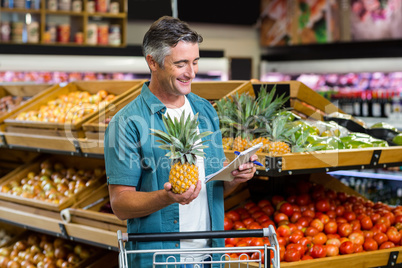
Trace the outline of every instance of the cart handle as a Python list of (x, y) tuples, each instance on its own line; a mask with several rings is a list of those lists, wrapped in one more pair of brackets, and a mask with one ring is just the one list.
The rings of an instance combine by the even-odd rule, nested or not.
[(143, 233), (137, 234), (125, 233), (121, 233), (121, 239), (126, 242), (129, 241), (147, 242), (154, 241), (168, 241), (184, 239), (206, 239), (217, 238), (240, 237), (267, 237), (276, 234), (274, 228), (271, 226), (267, 227), (269, 228), (246, 230), (237, 230), (215, 231), (209, 231), (187, 232), (182, 232), (160, 233)]

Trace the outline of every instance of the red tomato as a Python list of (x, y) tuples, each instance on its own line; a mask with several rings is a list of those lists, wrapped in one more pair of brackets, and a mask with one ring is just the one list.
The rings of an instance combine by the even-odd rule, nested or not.
[(272, 205), (268, 205), (261, 208), (262, 213), (263, 211), (266, 215), (270, 216), (274, 214), (275, 210), (273, 206)]
[(343, 202), (342, 203), (346, 201), (348, 198), (348, 194), (347, 194), (344, 192), (337, 192), (337, 199), (341, 201), (339, 202)]
[(300, 259), (303, 260), (312, 260), (313, 258), (313, 257), (309, 255), (305, 255)]
[(335, 210), (332, 210), (327, 212), (327, 216), (331, 219), (335, 219), (337, 215), (336, 214)]
[(295, 204), (296, 200), (296, 195), (291, 195), (287, 197), (286, 200), (288, 202), (292, 204)]
[(328, 214), (326, 214), (322, 212), (316, 212), (315, 214), (315, 218), (319, 219), (324, 225), (330, 221), (330, 217), (328, 215), (329, 210), (327, 213)]
[(362, 251), (364, 251), (363, 246), (363, 245), (354, 244), (354, 253), (364, 252)]
[(337, 238), (330, 238), (332, 239), (328, 239), (326, 242), (326, 245), (334, 245), (338, 247), (339, 248), (341, 243), (339, 239)]
[(276, 233), (280, 236), (285, 237), (290, 235), (291, 233), (291, 231), (288, 225), (282, 225), (277, 228)]
[(310, 226), (315, 228), (320, 232), (324, 230), (324, 224), (320, 219), (316, 218), (314, 219), (310, 222)]
[(361, 229), (361, 224), (359, 220), (355, 219), (356, 220), (352, 220), (350, 223), (352, 227), (352, 231), (360, 231)]
[(224, 230), (231, 230), (233, 228), (233, 224), (232, 220), (229, 219), (225, 217), (224, 220)]
[(286, 246), (286, 250), (293, 249), (295, 249), (299, 251), (301, 258), (304, 255), (305, 251), (305, 247), (302, 245), (298, 243), (291, 243)]
[(327, 251), (326, 246), (318, 244), (314, 244), (316, 245), (313, 245), (310, 251), (310, 255), (314, 258), (321, 258), (326, 256), (327, 255)]
[(262, 215), (256, 219), (258, 223), (263, 223), (263, 222), (271, 220), (270, 219), (270, 217), (268, 215), (264, 214)]
[(252, 214), (252, 219), (253, 217), (256, 221), (260, 216), (266, 215), (265, 216), (267, 215), (265, 213), (261, 211), (258, 211)]
[(240, 219), (240, 214), (237, 212), (233, 210), (231, 211), (230, 211), (226, 213), (225, 212), (225, 217), (226, 217), (234, 222), (237, 221), (241, 220)]
[(244, 207), (246, 210), (250, 210), (252, 208), (257, 206), (256, 203), (252, 202), (254, 201), (250, 201), (244, 205)]
[(395, 216), (395, 223), (402, 223), (402, 214), (399, 214)]
[(274, 215), (274, 222), (279, 223), (281, 221), (285, 220), (289, 221), (289, 219), (287, 215), (283, 213), (279, 212), (276, 212)]
[(294, 212), (292, 216), (290, 218), (290, 222), (295, 223), (296, 223), (299, 218), (303, 216), (302, 215), (301, 212), (297, 211), (295, 212)]
[(256, 238), (252, 238), (250, 244), (250, 246), (264, 246), (264, 242), (263, 238), (255, 237)]
[(285, 250), (284, 259), (287, 262), (292, 262), (299, 261), (301, 258), (300, 252), (297, 249), (293, 248), (288, 249), (290, 250)]
[(303, 216), (302, 217), (298, 219), (296, 223), (302, 226), (302, 227), (306, 227), (309, 226), (309, 222), (310, 222), (308, 218)]
[(395, 227), (391, 227), (387, 230), (386, 234), (388, 238), (388, 240), (394, 243), (394, 244), (398, 244), (401, 240), (402, 236)]
[(283, 213), (289, 217), (293, 214), (294, 211), (293, 208), (292, 204), (287, 202), (285, 202), (281, 204), (279, 210), (282, 214)]
[(324, 232), (327, 234), (333, 234), (337, 233), (338, 226), (337, 222), (333, 221), (329, 221), (329, 222), (325, 224), (324, 228)]
[(375, 220), (375, 224), (384, 224), (386, 227), (387, 228), (391, 226), (391, 222), (389, 218), (384, 216), (381, 216), (376, 222)]
[(311, 203), (311, 200), (310, 195), (306, 194), (301, 194), (297, 196), (295, 201), (297, 205), (302, 206), (309, 205), (307, 204)]
[(363, 246), (364, 250), (369, 251), (377, 250), (378, 248), (378, 243), (372, 238), (366, 238), (364, 243)]
[(345, 211), (345, 207), (341, 205), (340, 205), (336, 207), (335, 210), (337, 216), (342, 216)]
[(374, 238), (374, 239), (378, 244), (379, 245), (380, 245), (385, 242), (389, 240), (388, 239), (387, 235), (381, 232), (377, 232), (379, 233), (375, 234), (373, 238)]
[(280, 202), (284, 201), (284, 197), (280, 195), (274, 195), (271, 200), (273, 206), (276, 207)]
[(257, 212), (262, 212), (261, 208), (256, 205), (252, 207), (248, 210), (249, 213), (253, 215), (254, 214)]
[(340, 255), (341, 254), (349, 254), (354, 253), (354, 247), (353, 242), (349, 241), (346, 241), (342, 242), (339, 248)]
[(354, 212), (350, 211), (345, 211), (343, 215), (342, 216), (349, 222), (350, 222), (356, 219), (356, 214)]
[(292, 243), (297, 243), (303, 236), (304, 238), (304, 233), (300, 230), (295, 230), (289, 237), (289, 241)]
[(347, 223), (342, 223), (338, 225), (338, 233), (341, 237), (345, 237), (349, 236), (352, 232), (352, 228), (351, 224)]
[(326, 245), (327, 252), (326, 256), (328, 257), (335, 256), (339, 255), (339, 249), (336, 245), (328, 244), (330, 245)]
[(380, 245), (379, 249), (386, 249), (395, 247), (395, 244), (393, 242), (389, 241), (387, 241)]
[(262, 208), (268, 205), (271, 205), (271, 202), (269, 200), (265, 199), (261, 199), (257, 204), (260, 208)]
[(261, 223), (261, 227), (264, 228), (268, 228), (269, 226), (273, 226), (276, 231), (275, 223), (271, 220), (267, 220), (269, 221), (265, 221)]
[(229, 245), (228, 244), (232, 245), (236, 245), (239, 241), (241, 239), (237, 238), (226, 238), (225, 241), (225, 245)]
[(314, 235), (312, 240), (313, 244), (318, 244), (323, 245), (325, 244), (327, 240), (327, 236), (322, 232), (319, 233), (315, 235)]
[(305, 249), (305, 251), (310, 248), (312, 244), (311, 245), (312, 241), (308, 238), (306, 237), (302, 237), (297, 243), (297, 244), (301, 244)]
[(376, 223), (371, 230), (375, 233), (374, 234), (378, 233), (379, 232), (385, 233), (387, 230), (387, 228), (385, 224), (383, 223)]
[(367, 238), (373, 238), (374, 236), (374, 232), (371, 230), (364, 230), (363, 233), (364, 237)]
[(245, 219), (244, 218), (243, 222), (246, 226), (246, 227), (252, 223), (253, 221), (254, 223), (254, 219), (250, 217)]
[(348, 237), (350, 241), (357, 245), (363, 245), (363, 244), (365, 240), (365, 238), (363, 234), (358, 232), (352, 232)]
[(377, 213), (374, 213), (370, 216), (373, 223), (377, 221), (381, 216), (381, 215)]
[(316, 213), (312, 210), (308, 209), (302, 212), (302, 216), (313, 218), (314, 218), (315, 214)]
[(321, 232), (314, 227), (310, 226), (306, 228), (304, 232), (305, 236), (312, 236), (312, 237), (319, 233), (319, 232)]
[(260, 224), (256, 222), (252, 222), (249, 226), (248, 224), (247, 227), (249, 229), (262, 229), (262, 228)]
[(236, 221), (232, 224), (234, 225), (234, 229), (237, 230), (242, 229), (246, 229), (246, 225), (241, 221)]
[(371, 218), (369, 216), (365, 216), (360, 220), (361, 226), (361, 228), (364, 230), (369, 230), (373, 227), (373, 223)]

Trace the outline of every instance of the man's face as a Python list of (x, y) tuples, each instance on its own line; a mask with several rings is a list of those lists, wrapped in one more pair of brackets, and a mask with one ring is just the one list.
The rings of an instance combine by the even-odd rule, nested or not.
[(164, 65), (164, 69), (158, 68), (156, 75), (162, 88), (169, 94), (176, 95), (185, 95), (191, 92), (191, 83), (195, 76), (198, 71), (199, 47), (197, 43), (193, 44), (193, 43), (184, 42), (180, 41), (175, 47), (171, 48), (171, 54), (165, 57)]

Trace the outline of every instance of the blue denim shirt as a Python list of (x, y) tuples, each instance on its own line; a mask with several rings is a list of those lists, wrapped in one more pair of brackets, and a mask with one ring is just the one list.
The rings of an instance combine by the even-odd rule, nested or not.
[[(139, 96), (114, 115), (105, 133), (104, 154), (108, 183), (121, 185), (136, 186), (138, 191), (149, 192), (163, 189), (164, 184), (168, 181), (170, 168), (170, 159), (164, 155), (168, 152), (159, 148), (160, 143), (155, 141), (159, 139), (149, 133), (151, 128), (166, 131), (161, 118), (166, 111), (165, 105), (149, 90), (147, 81), (143, 86)], [(225, 157), (222, 146), (222, 140), (217, 113), (211, 104), (206, 100), (190, 92), (187, 97), (195, 114), (199, 112), (199, 132), (210, 131), (214, 133), (206, 137), (208, 148), (204, 149), (205, 155), (205, 174), (208, 175), (217, 171), (222, 167)], [(179, 232), (179, 204), (173, 204), (163, 209), (145, 217), (129, 219), (127, 223), (127, 233), (144, 233)], [(207, 187), (208, 204), (211, 220), (211, 230), (223, 230), (224, 212), (223, 181), (213, 181), (201, 186)], [(163, 242), (146, 242), (128, 243), (128, 249), (168, 249), (179, 248), (180, 241), (165, 241)], [(153, 263), (150, 254), (130, 254), (129, 262), (136, 267), (149, 267)], [(223, 247), (225, 242), (221, 239), (215, 239), (211, 242), (213, 247)]]

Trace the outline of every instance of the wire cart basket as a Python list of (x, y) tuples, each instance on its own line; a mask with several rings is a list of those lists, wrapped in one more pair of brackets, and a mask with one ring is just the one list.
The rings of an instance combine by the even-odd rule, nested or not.
[[(267, 267), (280, 268), (280, 263), (279, 246), (274, 227), (270, 226), (268, 228), (249, 230), (206, 231), (198, 232), (153, 233), (139, 234), (122, 233), (119, 229), (117, 232), (119, 252), (119, 268), (128, 268), (128, 254), (138, 254), (153, 253), (153, 267), (178, 268), (183, 264), (193, 264), (195, 268), (203, 268), (207, 265), (224, 268), (237, 267)], [(267, 237), (271, 245), (258, 246), (236, 247), (224, 247), (192, 249), (169, 249), (147, 250), (126, 250), (125, 243), (129, 241), (145, 242), (156, 241), (170, 241), (184, 239), (198, 239), (229, 238), (253, 237)], [(198, 255), (201, 254), (207, 257), (204, 261), (195, 260), (194, 254)], [(219, 260), (212, 258), (212, 254), (220, 254)], [(238, 257), (233, 259), (230, 255), (235, 252)], [(250, 256), (255, 252), (253, 260)], [(177, 254), (182, 257), (176, 259)]]

